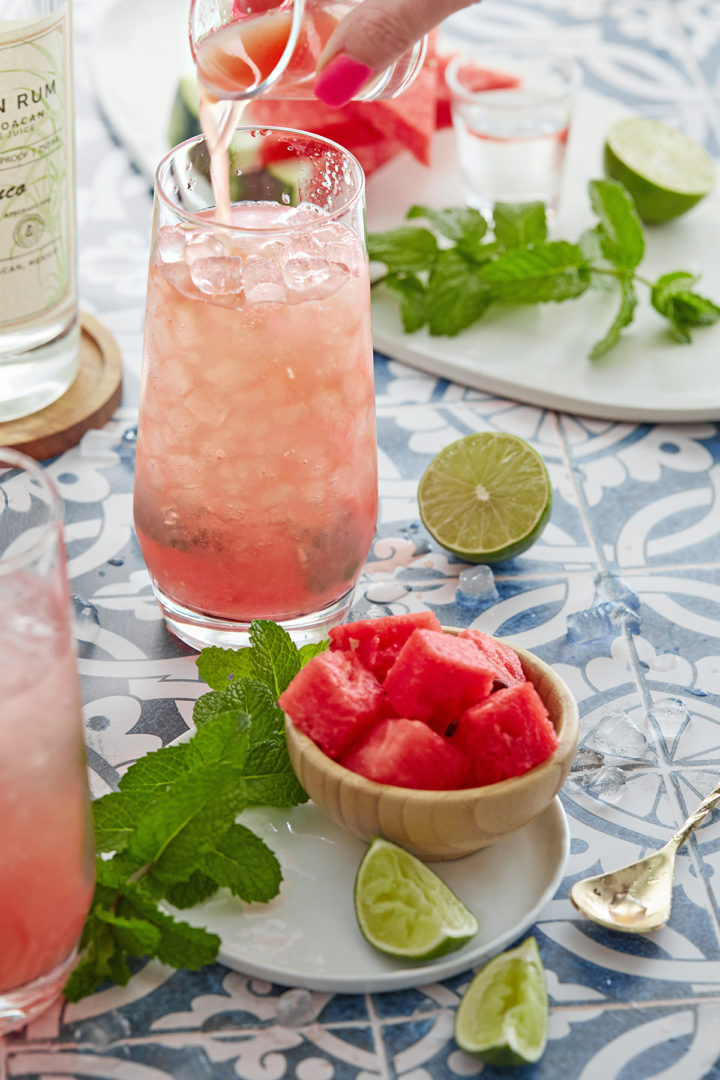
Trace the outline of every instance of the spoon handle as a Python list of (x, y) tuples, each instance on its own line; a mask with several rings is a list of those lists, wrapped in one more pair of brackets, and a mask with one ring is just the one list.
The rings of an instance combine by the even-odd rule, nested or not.
[(681, 846), (690, 834), (700, 822), (714, 807), (720, 800), (720, 782), (702, 801), (681, 827), (673, 836), (669, 842), (675, 850)]

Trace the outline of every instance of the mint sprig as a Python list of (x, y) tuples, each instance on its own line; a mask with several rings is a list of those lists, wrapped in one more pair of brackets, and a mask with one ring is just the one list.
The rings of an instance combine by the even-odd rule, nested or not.
[(373, 283), (385, 287), (399, 303), (404, 330), (410, 334), (426, 326), (431, 335), (454, 336), (478, 321), (492, 305), (519, 305), (564, 301), (581, 296), (591, 288), (610, 288), (618, 294), (618, 310), (609, 328), (588, 354), (595, 361), (613, 349), (633, 320), (638, 302), (638, 284), (649, 290), (651, 306), (667, 320), (669, 335), (677, 342), (690, 343), (692, 329), (716, 324), (720, 319), (720, 307), (694, 290), (698, 278), (684, 271), (665, 273), (654, 282), (637, 273), (645, 252), (645, 234), (631, 196), (619, 182), (600, 178), (589, 183), (590, 204), (599, 222), (573, 242), (549, 239), (544, 204), (495, 204), (492, 234), (480, 212), (467, 207), (440, 210), (416, 205), (407, 212), (408, 219), (425, 219), (431, 228), (406, 226), (367, 237), (370, 259), (384, 264), (388, 272)]
[(260, 806), (289, 807), (308, 800), (294, 773), (287, 752), (283, 714), (276, 700), (305, 662), (328, 646), (326, 642), (297, 648), (285, 631), (271, 621), (252, 622), (250, 648), (238, 651), (208, 648), (197, 657), (198, 672), (211, 689), (196, 701), (192, 715), (197, 729), (189, 741), (149, 753), (132, 765), (119, 782), (118, 790), (95, 800), (92, 806), (96, 853), (96, 889), (82, 935), (80, 959), (63, 989), (67, 1000), (76, 1001), (107, 981), (123, 985), (131, 978), (130, 959), (155, 957), (172, 966), (194, 970), (216, 959), (220, 943), (218, 936), (177, 919), (167, 909), (167, 903), (180, 910), (204, 901), (223, 886), (245, 902), (266, 902), (278, 894), (283, 876), (276, 856), (260, 837), (235, 819), (245, 808)]

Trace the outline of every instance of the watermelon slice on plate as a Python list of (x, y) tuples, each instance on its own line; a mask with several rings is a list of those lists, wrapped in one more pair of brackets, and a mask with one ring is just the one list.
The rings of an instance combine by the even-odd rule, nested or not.
[(557, 735), (542, 701), (531, 682), (525, 682), (492, 693), (486, 700), (468, 710), (461, 716), (456, 730), (449, 738), (450, 743), (457, 748), (466, 759), (468, 770), (467, 783), (473, 786), (491, 784), (525, 773), (547, 759), (559, 745)]
[(496, 673), (496, 679), (504, 684), (509, 685), (525, 682), (525, 676), (518, 655), (512, 649), (495, 638), (478, 630), (466, 629), (460, 632), (459, 637), (473, 641), (481, 652), (485, 661), (492, 666)]
[(405, 643), (415, 629), (426, 629), (441, 631), (441, 625), (433, 612), (423, 611), (374, 619), (359, 620), (334, 627), (329, 632), (331, 650), (352, 650), (365, 667), (372, 672), (379, 681), (383, 682)]
[(386, 677), (384, 687), (397, 716), (423, 720), (442, 735), (470, 706), (482, 700), (490, 693), (495, 677), (495, 669), (485, 661), (474, 642), (430, 630), (416, 629), (407, 640)]
[(444, 738), (422, 721), (402, 718), (380, 720), (367, 730), (340, 759), (340, 764), (376, 782), (417, 789), (436, 790), (452, 790), (461, 786), (466, 772), (466, 763), (461, 753)]
[(371, 723), (392, 711), (388, 709), (386, 696), (381, 685), (353, 654), (327, 651), (313, 658), (300, 671), (278, 699), (279, 705), (290, 717), (296, 727), (307, 735), (331, 758), (337, 758)]

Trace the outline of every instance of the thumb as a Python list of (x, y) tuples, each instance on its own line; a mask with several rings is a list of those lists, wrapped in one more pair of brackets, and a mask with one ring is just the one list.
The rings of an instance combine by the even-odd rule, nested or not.
[[(315, 87), (315, 94), (329, 105), (345, 104), (373, 73), (384, 70), (445, 18), (460, 9), (469, 5), (474, 0), (364, 0), (342, 19), (328, 41), (319, 59), (317, 67), (321, 74)], [(330, 88), (332, 100), (326, 100), (324, 92), (327, 79), (332, 79), (334, 65), (338, 67), (338, 74), (347, 74), (354, 69), (356, 83), (364, 74), (361, 81), (351, 89), (344, 101), (339, 100), (338, 91), (342, 94), (342, 87), (334, 85)], [(336, 58), (344, 63), (332, 65)]]

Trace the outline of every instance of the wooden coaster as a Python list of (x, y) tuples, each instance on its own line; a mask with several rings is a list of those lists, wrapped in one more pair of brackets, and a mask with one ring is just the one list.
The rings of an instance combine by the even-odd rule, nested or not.
[(44, 409), (25, 417), (0, 423), (0, 446), (11, 447), (39, 460), (56, 456), (78, 443), (83, 434), (89, 429), (101, 427), (112, 415), (120, 402), (122, 386), (122, 356), (112, 333), (96, 319), (87, 313), (81, 313), (80, 367), (76, 378), (64, 395)]

